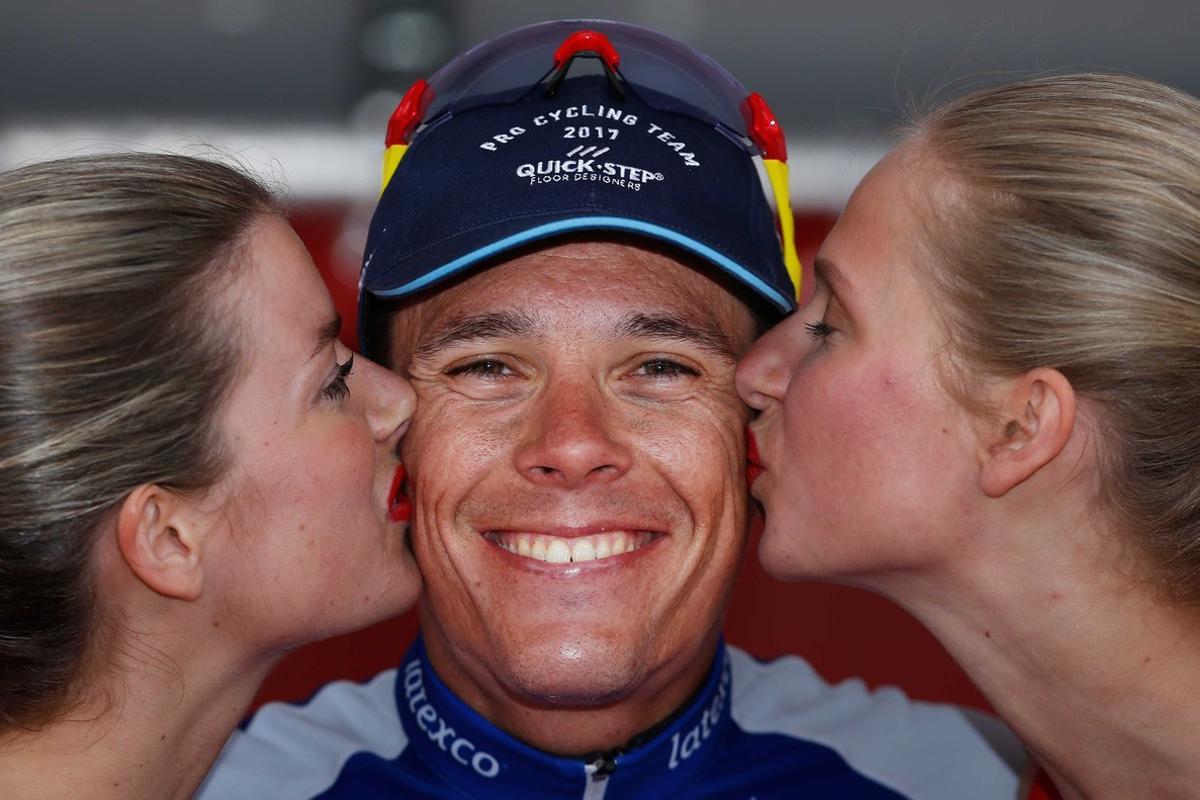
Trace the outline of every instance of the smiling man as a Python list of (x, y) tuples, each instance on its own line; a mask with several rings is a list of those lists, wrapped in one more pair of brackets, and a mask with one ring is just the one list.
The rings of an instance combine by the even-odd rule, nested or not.
[(468, 52), (409, 93), (392, 120), (382, 194), (368, 241), (362, 285), (363, 343), (368, 353), (413, 379), (419, 406), (402, 448), (413, 506), (412, 541), (425, 581), (419, 638), (399, 667), (362, 686), (333, 684), (302, 708), (268, 706), (230, 743), (202, 797), (688, 798), (1012, 798), (1018, 789), (1012, 768), (961, 710), (910, 702), (896, 691), (869, 693), (858, 683), (829, 687), (798, 658), (762, 665), (721, 641), (723, 613), (745, 546), (749, 516), (744, 429), (749, 413), (734, 394), (734, 365), (761, 327), (792, 309), (799, 282), (788, 225), (776, 226), (772, 195), (789, 221), (781, 136), (768, 108), (712, 62), (676, 41), (634, 26), (593, 22), (551, 22), (516, 31)]
[(428, 588), (421, 611), (425, 651), (436, 672), (467, 704), (518, 738), (544, 750), (579, 753), (609, 749), (667, 717), (687, 700), (712, 667), (724, 605), (742, 553), (747, 511), (743, 439), (746, 412), (729, 391), (736, 357), (753, 339), (755, 324), (747, 307), (713, 280), (671, 255), (631, 242), (587, 240), (555, 244), (520, 255), (397, 312), (392, 332), (393, 353), (419, 387), (422, 415), (404, 445), (421, 531), (416, 547)]

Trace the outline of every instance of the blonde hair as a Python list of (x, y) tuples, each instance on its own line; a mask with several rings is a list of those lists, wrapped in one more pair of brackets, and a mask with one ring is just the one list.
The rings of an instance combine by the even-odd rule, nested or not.
[(1011, 376), (1042, 365), (1057, 368), (1100, 414), (1102, 507), (1130, 531), (1152, 565), (1156, 581), (1175, 601), (1200, 602), (1200, 100), (1145, 79), (1101, 74), (1080, 74), (1042, 78), (976, 92), (939, 108), (912, 128), (911, 144), (950, 177), (955, 201), (941, 204), (925, 238), (937, 266), (930, 271), (948, 301), (945, 314), (957, 351), (971, 372)]
[(157, 483), (183, 492), (213, 485), (226, 464), (215, 416), (237, 369), (236, 332), (222, 325), (214, 298), (218, 286), (227, 285), (239, 241), (255, 216), (275, 209), (270, 193), (254, 179), (220, 163), (166, 154), (128, 154), (66, 159), (27, 166), (0, 175), (0, 727), (45, 723), (67, 703), (96, 635), (104, 598), (96, 598), (91, 576), (92, 541), (102, 517), (140, 483)]

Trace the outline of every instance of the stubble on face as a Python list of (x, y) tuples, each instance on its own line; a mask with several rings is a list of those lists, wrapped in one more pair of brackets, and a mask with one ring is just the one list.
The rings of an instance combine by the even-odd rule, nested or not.
[[(631, 718), (612, 727), (627, 736), (665, 716), (687, 697), (708, 670), (724, 607), (742, 554), (748, 516), (742, 429), (747, 416), (733, 389), (733, 363), (754, 337), (755, 323), (747, 308), (714, 281), (661, 252), (618, 242), (574, 242), (525, 254), (412, 304), (395, 315), (392, 333), (393, 355), (415, 382), (420, 403), (404, 452), (415, 492), (414, 546), (427, 582), (421, 609), (427, 647), (440, 676), (470, 704), (495, 721), (511, 720), (515, 709), (620, 708)], [(656, 530), (657, 540), (639, 552), (585, 565), (577, 574), (507, 552), (481, 536), (487, 526), (509, 530), (592, 529), (607, 522)], [(483, 379), (454, 372), (488, 357), (495, 360)], [(599, 459), (576, 480), (567, 478), (589, 458)], [(685, 366), (678, 377), (657, 377), (672, 364)]]

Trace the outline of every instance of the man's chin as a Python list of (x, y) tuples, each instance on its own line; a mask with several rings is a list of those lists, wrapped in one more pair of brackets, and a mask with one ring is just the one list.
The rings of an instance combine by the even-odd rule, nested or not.
[(645, 663), (638, 645), (596, 637), (572, 637), (528, 642), (522, 647), (507, 647), (491, 665), (492, 674), (512, 697), (523, 705), (563, 709), (599, 708), (620, 702), (635, 692), (645, 681)]

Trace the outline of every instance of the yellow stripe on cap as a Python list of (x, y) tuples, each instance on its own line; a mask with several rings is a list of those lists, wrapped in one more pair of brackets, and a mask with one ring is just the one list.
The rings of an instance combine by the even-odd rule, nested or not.
[(384, 154), (383, 160), (381, 194), (385, 190), (393, 176), (400, 162), (404, 156), (408, 148), (408, 144), (395, 144), (387, 147)]
[(802, 267), (796, 250), (794, 218), (790, 204), (789, 181), (789, 170), (786, 162), (774, 159), (764, 159), (764, 164), (771, 183), (779, 217), (784, 263), (794, 288), (797, 302), (800, 298), (802, 275)]

